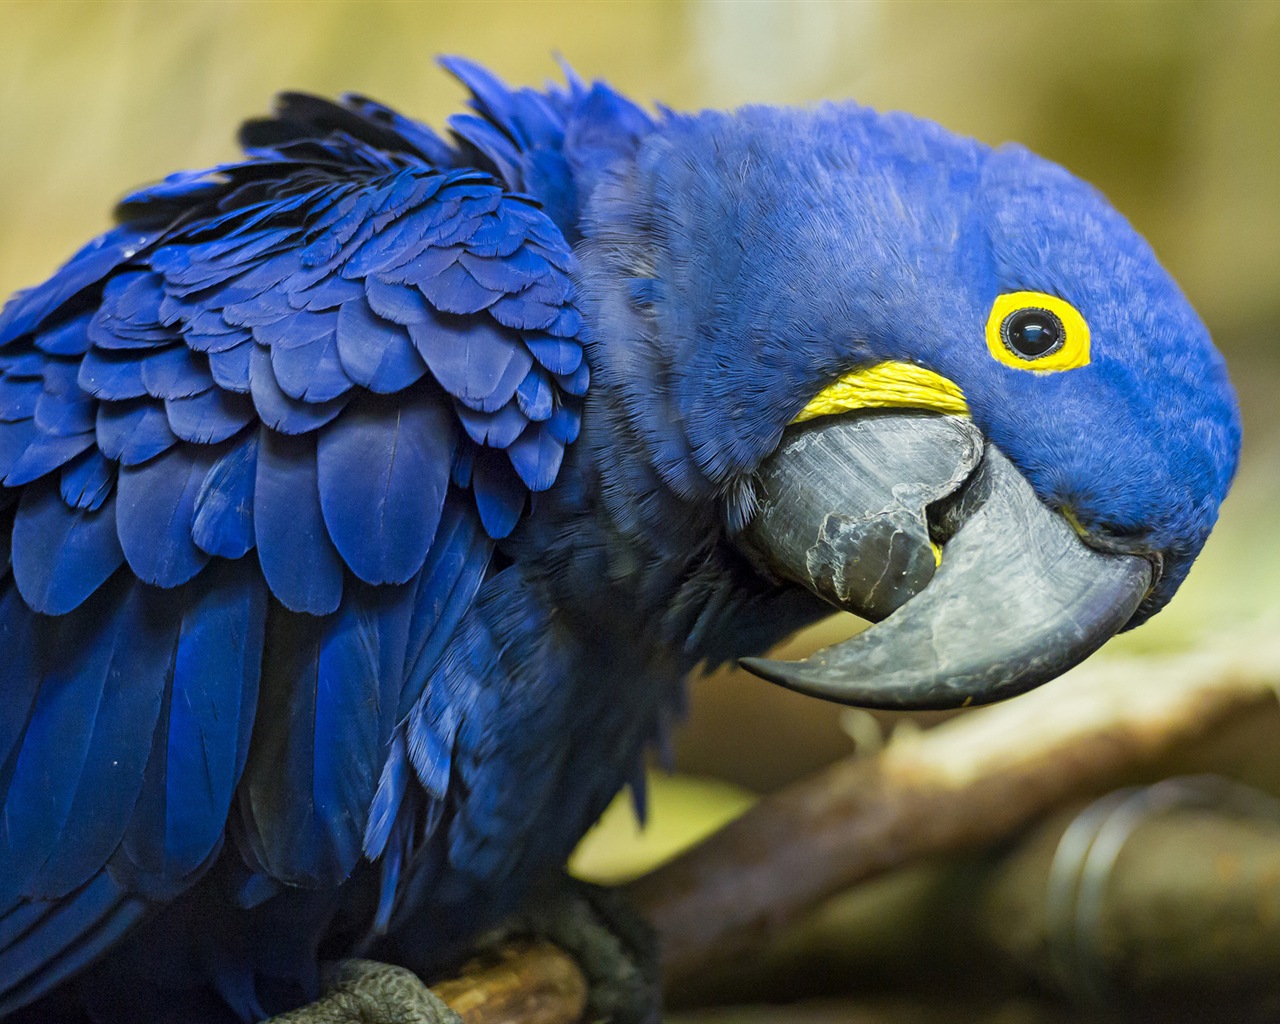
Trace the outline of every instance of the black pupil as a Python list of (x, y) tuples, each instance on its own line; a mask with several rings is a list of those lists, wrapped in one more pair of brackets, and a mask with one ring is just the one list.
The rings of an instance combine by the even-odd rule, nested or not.
[(1006, 345), (1017, 354), (1025, 358), (1034, 359), (1049, 354), (1061, 346), (1064, 336), (1063, 325), (1056, 315), (1044, 309), (1023, 309), (1010, 314), (1003, 323), (1003, 335)]

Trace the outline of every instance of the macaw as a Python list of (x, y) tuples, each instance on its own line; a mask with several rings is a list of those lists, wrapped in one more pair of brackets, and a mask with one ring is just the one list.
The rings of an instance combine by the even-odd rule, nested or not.
[[(602, 83), (511, 89), (472, 62), (444, 60), (472, 95), (444, 136), (368, 98), (283, 95), (274, 114), (243, 126), (243, 159), (167, 178), (122, 200), (116, 222), (44, 283), (12, 297), (0, 321), (0, 1017), (252, 1021), (315, 998), (319, 959), (365, 955), (429, 964), (516, 908), (628, 782), (641, 794), (643, 754), (677, 719), (688, 674), (733, 658), (780, 684), (839, 701), (885, 707), (952, 707), (1007, 697), (1056, 675), (1169, 601), (1207, 538), (1236, 467), (1240, 432), (1235, 394), (1205, 327), (1141, 237), (1089, 186), (1019, 146), (989, 147), (912, 116), (853, 105), (652, 115)], [(883, 622), (800, 663), (764, 660), (768, 647), (837, 606)]]

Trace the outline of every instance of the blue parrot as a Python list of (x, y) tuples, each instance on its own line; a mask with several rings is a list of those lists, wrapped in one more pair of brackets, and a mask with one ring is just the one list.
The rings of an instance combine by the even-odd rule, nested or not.
[[(615, 793), (629, 783), (643, 803), (641, 758), (679, 716), (686, 676), (734, 658), (786, 687), (882, 708), (957, 706), (1005, 697), (1052, 677), (1167, 603), (1206, 540), (1235, 470), (1241, 433), (1235, 397), (1206, 329), (1141, 237), (1090, 187), (1018, 146), (991, 148), (905, 114), (880, 114), (853, 104), (651, 115), (602, 83), (511, 89), (474, 63), (446, 60), (472, 96), (446, 137), (367, 98), (284, 94), (274, 114), (243, 126), (243, 159), (170, 177), (121, 201), (116, 223), (42, 284), (13, 296), (0, 315), (0, 1009), (30, 1019), (257, 1020), (316, 998), (319, 960), (356, 954), (429, 965), (517, 907), (533, 885), (556, 870)], [(883, 622), (798, 664), (757, 657), (835, 605)]]

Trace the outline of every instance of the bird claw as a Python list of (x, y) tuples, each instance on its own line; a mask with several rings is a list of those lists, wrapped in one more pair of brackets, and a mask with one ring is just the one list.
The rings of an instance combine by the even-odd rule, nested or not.
[(321, 978), (325, 994), (317, 1001), (269, 1020), (266, 1024), (463, 1024), (462, 1019), (429, 989), (413, 972), (401, 967), (370, 960), (349, 959), (334, 962), (323, 968)]

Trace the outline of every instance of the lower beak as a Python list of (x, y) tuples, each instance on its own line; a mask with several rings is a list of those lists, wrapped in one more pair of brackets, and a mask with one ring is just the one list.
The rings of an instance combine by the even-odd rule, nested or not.
[(882, 623), (797, 663), (745, 658), (743, 667), (785, 687), (841, 703), (888, 709), (943, 709), (990, 702), (1025, 692), (1080, 662), (1126, 624), (1152, 585), (1152, 567), (1144, 557), (1104, 553), (1089, 547), (1062, 516), (1041, 503), (1029, 483), (968, 419), (921, 412), (893, 412), (817, 420), (792, 429), (758, 474), (762, 506), (741, 537), (742, 548), (769, 575), (803, 585), (837, 607)]

